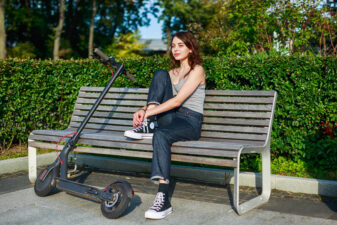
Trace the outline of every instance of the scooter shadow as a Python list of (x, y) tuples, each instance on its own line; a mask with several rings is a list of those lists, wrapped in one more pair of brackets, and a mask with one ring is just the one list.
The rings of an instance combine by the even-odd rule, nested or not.
[(131, 199), (129, 207), (128, 207), (120, 217), (126, 216), (131, 213), (139, 206), (142, 204), (142, 200), (141, 200), (140, 196), (136, 195), (133, 195), (135, 196)]

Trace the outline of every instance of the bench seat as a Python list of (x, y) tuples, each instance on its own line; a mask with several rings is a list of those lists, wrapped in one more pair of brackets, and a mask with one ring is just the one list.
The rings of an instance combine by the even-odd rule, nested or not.
[[(270, 137), (277, 92), (271, 91), (239, 91), (207, 90), (204, 108), (204, 118), (200, 141), (187, 141), (177, 142), (172, 145), (172, 161), (231, 167), (234, 168), (234, 207), (239, 215), (268, 201), (270, 194)], [(152, 140), (147, 139), (141, 140), (134, 140), (123, 136), (124, 131), (132, 128), (133, 113), (146, 104), (148, 89), (138, 88), (111, 88), (82, 132), (75, 152), (84, 153), (90, 153), (138, 158), (152, 158)], [(29, 136), (29, 177), (31, 182), (35, 182), (36, 176), (36, 148), (56, 149), (56, 144), (63, 136), (75, 132), (103, 89), (102, 87), (81, 87), (69, 126), (66, 130), (33, 130)], [(262, 195), (239, 205), (239, 185), (240, 155), (249, 153), (260, 153), (262, 157)], [(63, 149), (63, 145), (59, 145), (59, 149)], [(69, 140), (65, 138), (63, 142)]]

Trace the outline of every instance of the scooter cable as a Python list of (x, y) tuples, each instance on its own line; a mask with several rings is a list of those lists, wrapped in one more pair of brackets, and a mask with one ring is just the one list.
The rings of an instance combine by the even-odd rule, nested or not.
[(58, 151), (58, 146), (61, 141), (68, 136), (72, 135), (77, 133), (77, 131), (75, 131), (73, 132), (68, 134), (62, 137), (58, 142), (56, 148), (57, 155), (61, 163), (62, 166), (63, 162), (60, 157)]

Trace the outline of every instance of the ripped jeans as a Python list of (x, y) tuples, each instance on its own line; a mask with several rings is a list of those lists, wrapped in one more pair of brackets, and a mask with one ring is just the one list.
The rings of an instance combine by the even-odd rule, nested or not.
[[(203, 121), (203, 114), (189, 109), (185, 107), (180, 107), (157, 115), (158, 128), (154, 132), (152, 141), (153, 151), (151, 174), (151, 181), (158, 183), (158, 179), (162, 179), (168, 182), (170, 181), (171, 155), (171, 147), (174, 142), (180, 141), (197, 140), (200, 138), (202, 121)], [(172, 98), (173, 98), (172, 87), (170, 76), (166, 70), (159, 70), (155, 72), (149, 88), (149, 92), (147, 102), (147, 104), (160, 104)]]

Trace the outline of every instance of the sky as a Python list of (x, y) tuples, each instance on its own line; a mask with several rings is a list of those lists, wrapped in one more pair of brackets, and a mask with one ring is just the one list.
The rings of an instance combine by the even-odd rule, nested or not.
[(158, 23), (158, 19), (156, 18), (151, 14), (150, 14), (147, 16), (151, 19), (150, 24), (148, 27), (139, 27), (139, 34), (141, 35), (141, 39), (161, 39), (162, 37), (162, 27), (163, 21), (160, 21), (160, 23)]

